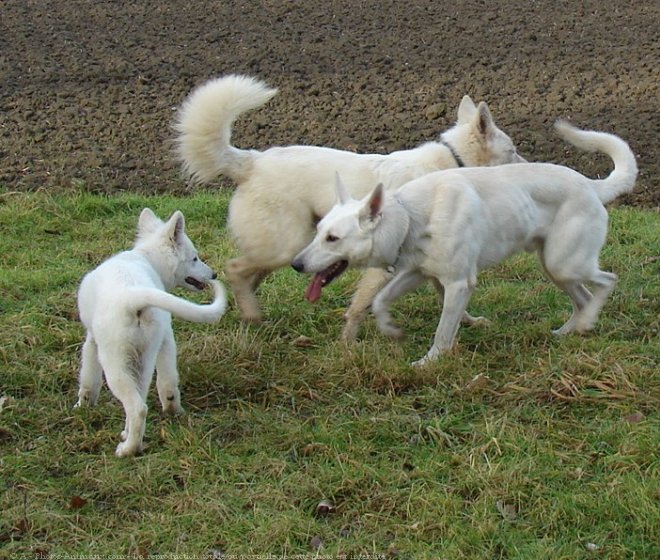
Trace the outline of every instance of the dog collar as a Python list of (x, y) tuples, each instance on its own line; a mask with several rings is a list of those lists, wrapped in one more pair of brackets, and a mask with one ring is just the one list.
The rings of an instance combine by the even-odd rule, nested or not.
[[(385, 269), (388, 274), (392, 275), (396, 272), (399, 261), (402, 255), (402, 251), (403, 245), (400, 245), (398, 249), (396, 258), (393, 263), (388, 264), (388, 265)], [(396, 202), (407, 212), (407, 209), (402, 201), (396, 193), (395, 193), (393, 197)]]
[(453, 146), (446, 141), (442, 138), (441, 137), (440, 142), (440, 143), (446, 147), (451, 153), (457, 164), (459, 168), (465, 167), (465, 165), (462, 159), (453, 147)]

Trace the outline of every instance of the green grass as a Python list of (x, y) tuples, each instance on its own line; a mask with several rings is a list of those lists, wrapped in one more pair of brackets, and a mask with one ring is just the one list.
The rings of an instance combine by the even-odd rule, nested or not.
[[(219, 269), (233, 250), (224, 229), (229, 192), (202, 193), (189, 198), (1, 193), (0, 198), (0, 399), (0, 557), (15, 558), (67, 554), (148, 556), (160, 554), (238, 558), (240, 554), (291, 558), (528, 559), (649, 559), (659, 557), (658, 404), (660, 285), (660, 215), (623, 207), (612, 211), (610, 239), (602, 255), (602, 266), (621, 276), (593, 334), (556, 339), (550, 334), (571, 312), (567, 298), (543, 278), (533, 256), (521, 255), (482, 275), (469, 310), (490, 317), (492, 325), (460, 329), (458, 349), (427, 369), (413, 369), (408, 363), (426, 353), (439, 316), (435, 293), (426, 287), (396, 303), (395, 314), (409, 336), (399, 345), (380, 336), (369, 318), (359, 341), (350, 347), (338, 342), (342, 315), (358, 276), (351, 272), (327, 289), (316, 307), (303, 300), (306, 279), (284, 269), (265, 282), (260, 294), (269, 320), (260, 327), (243, 326), (234, 308), (215, 326), (175, 322), (185, 415), (174, 419), (161, 417), (152, 390), (144, 456), (121, 460), (113, 455), (123, 421), (122, 409), (105, 388), (97, 408), (73, 411), (82, 329), (77, 319), (75, 292), (81, 276), (108, 255), (131, 245), (139, 212), (146, 204), (164, 217), (177, 208), (185, 212), (189, 233), (206, 261)], [(322, 499), (331, 501), (335, 509), (323, 517), (315, 512)]]

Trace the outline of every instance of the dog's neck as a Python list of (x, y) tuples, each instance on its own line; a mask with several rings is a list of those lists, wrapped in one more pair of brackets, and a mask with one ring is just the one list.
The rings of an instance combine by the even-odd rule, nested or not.
[(153, 254), (154, 249), (147, 244), (142, 244), (138, 243), (133, 249), (134, 253), (141, 256), (148, 264), (158, 277), (165, 291), (170, 292), (176, 287), (173, 271), (163, 267), (159, 259), (153, 258)]
[(372, 252), (369, 261), (369, 266), (388, 269), (396, 268), (399, 262), (404, 244), (409, 234), (410, 226), (410, 214), (396, 195), (387, 196), (382, 212), (382, 219), (374, 231), (374, 236)]
[(449, 150), (458, 167), (461, 168), (466, 166), (462, 158), (451, 144), (441, 136), (439, 140), (439, 143)]

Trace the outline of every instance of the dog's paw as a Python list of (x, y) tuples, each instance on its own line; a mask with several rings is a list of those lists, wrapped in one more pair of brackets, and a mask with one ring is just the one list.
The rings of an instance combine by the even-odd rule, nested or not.
[(430, 363), (430, 361), (426, 356), (418, 360), (411, 362), (411, 366), (416, 368), (420, 368), (424, 367)]
[(79, 393), (79, 397), (76, 403), (72, 408), (80, 408), (93, 406), (95, 403), (95, 399), (92, 398), (91, 393), (86, 392)]
[(115, 453), (117, 457), (128, 457), (137, 455), (143, 452), (143, 448), (142, 444), (129, 444), (128, 442), (124, 441), (117, 446)]
[(460, 322), (466, 325), (473, 326), (486, 327), (491, 325), (491, 320), (483, 316), (474, 317), (467, 313), (466, 312)]
[(379, 331), (386, 336), (395, 340), (403, 340), (405, 337), (405, 332), (394, 324), (389, 322), (385, 324), (379, 324)]
[(163, 407), (163, 415), (170, 416), (175, 416), (183, 414), (184, 410), (180, 403), (168, 402), (166, 406)]
[(586, 334), (593, 330), (595, 325), (595, 321), (590, 318), (584, 319), (578, 321), (575, 328), (575, 331), (580, 334)]
[(433, 354), (429, 352), (422, 358), (411, 363), (412, 366), (416, 368), (423, 368), (431, 364), (437, 360), (438, 354)]
[(557, 329), (551, 331), (554, 336), (558, 337), (562, 337), (572, 333), (580, 333), (585, 332), (580, 329), (579, 325), (576, 325), (574, 321), (569, 321), (561, 327)]
[(344, 327), (341, 334), (341, 340), (348, 343), (354, 342), (356, 340), (358, 331), (358, 325), (347, 322)]

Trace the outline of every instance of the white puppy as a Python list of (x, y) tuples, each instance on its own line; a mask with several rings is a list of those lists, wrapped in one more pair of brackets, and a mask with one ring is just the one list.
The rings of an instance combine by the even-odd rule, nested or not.
[[(401, 331), (392, 324), (388, 307), (400, 296), (414, 289), (427, 279), (433, 279), (444, 287), (443, 309), (432, 347), (418, 365), (433, 359), (453, 347), (460, 321), (476, 283), (478, 271), (520, 251), (536, 251), (549, 278), (571, 298), (574, 313), (556, 333), (583, 332), (592, 328), (602, 307), (616, 280), (616, 274), (599, 270), (598, 257), (606, 238), (608, 217), (604, 205), (633, 188), (637, 174), (635, 157), (626, 143), (615, 135), (578, 129), (559, 121), (555, 128), (570, 143), (585, 150), (603, 152), (612, 158), (615, 168), (606, 180), (592, 180), (567, 167), (543, 163), (527, 163), (489, 168), (470, 168), (439, 171), (407, 183), (394, 193), (386, 193), (381, 184), (362, 201), (352, 199), (342, 186), (338, 186), (339, 202), (318, 225), (315, 239), (294, 259), (293, 266), (298, 271), (316, 273), (312, 283), (322, 286), (343, 272), (348, 265), (395, 268), (395, 276), (376, 297), (373, 308), (380, 331), (394, 337), (401, 336)], [(592, 285), (593, 295), (584, 285)]]
[[(111, 257), (83, 278), (78, 293), (79, 314), (86, 331), (86, 339), (83, 345), (78, 406), (95, 404), (101, 388), (103, 373), (112, 392), (122, 403), (126, 416), (125, 430), (121, 433), (123, 441), (116, 449), (117, 456), (128, 456), (141, 452), (147, 412), (146, 398), (153, 374), (157, 368), (157, 388), (163, 411), (167, 413), (179, 413), (181, 409), (176, 360), (176, 346), (171, 324), (171, 314), (195, 322), (214, 322), (222, 316), (226, 307), (225, 291), (212, 270), (198, 258), (196, 250), (186, 234), (183, 214), (177, 210), (165, 224), (149, 209), (144, 209), (139, 217), (138, 234), (134, 248)], [(178, 286), (201, 292), (207, 283), (213, 287), (214, 301), (208, 305), (198, 305), (166, 292)]]
[[(387, 190), (394, 190), (407, 181), (439, 169), (467, 166), (483, 166), (522, 161), (509, 137), (496, 126), (487, 105), (482, 102), (477, 107), (467, 95), (459, 105), (457, 124), (434, 141), (409, 150), (398, 151), (387, 155), (361, 154), (314, 146), (275, 147), (264, 151), (238, 149), (230, 144), (232, 123), (242, 113), (266, 103), (277, 91), (251, 77), (231, 75), (209, 81), (192, 92), (181, 108), (176, 124), (178, 151), (186, 173), (195, 181), (206, 183), (223, 174), (239, 184), (229, 207), (228, 226), (242, 255), (229, 261), (225, 269), (243, 319), (254, 322), (261, 321), (262, 315), (255, 293), (259, 284), (270, 272), (290, 264), (295, 255), (312, 239), (315, 225), (330, 209), (334, 202), (334, 175), (338, 171), (353, 196), (365, 196), (377, 182), (382, 182)], [(350, 310), (344, 336), (351, 339), (374, 294), (387, 280), (382, 271), (374, 271), (359, 290)], [(318, 293), (308, 293), (310, 300)]]

